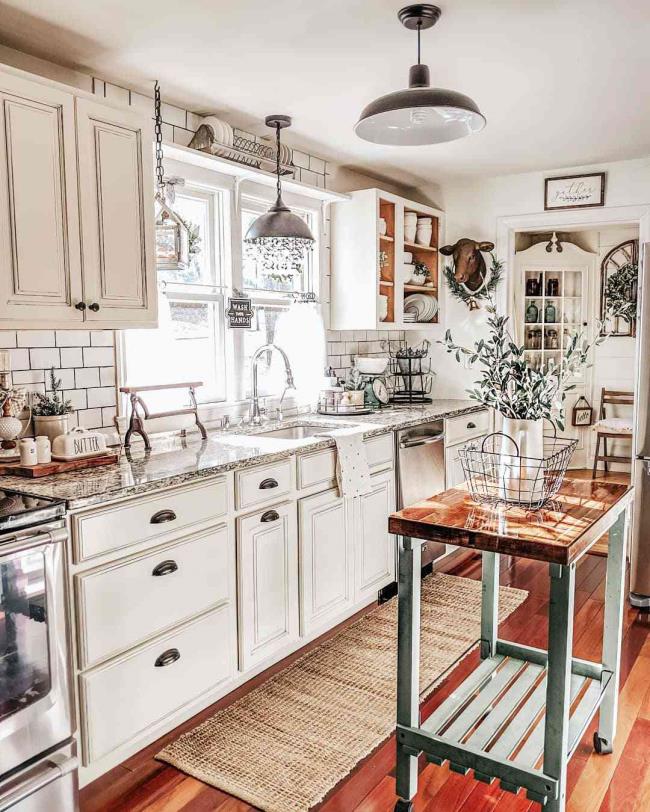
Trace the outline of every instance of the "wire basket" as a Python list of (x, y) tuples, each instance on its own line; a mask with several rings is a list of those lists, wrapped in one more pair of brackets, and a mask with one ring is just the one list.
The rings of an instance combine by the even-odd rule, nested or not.
[(521, 456), (516, 441), (500, 431), (485, 437), (480, 446), (469, 444), (458, 452), (472, 499), (478, 503), (498, 505), (520, 506), (530, 510), (538, 510), (553, 498), (560, 488), (578, 440), (544, 436), (544, 458), (537, 458)]

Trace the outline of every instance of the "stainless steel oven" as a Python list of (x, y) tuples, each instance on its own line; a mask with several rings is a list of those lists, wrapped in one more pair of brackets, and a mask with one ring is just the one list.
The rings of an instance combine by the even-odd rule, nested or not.
[[(32, 791), (38, 784), (48, 785), (58, 777), (70, 776), (76, 763), (70, 750), (73, 724), (69, 655), (69, 633), (66, 606), (65, 553), (66, 529), (61, 519), (0, 534), (0, 809), (40, 809)], [(61, 792), (71, 779), (67, 779), (63, 784), (48, 788), (48, 794)], [(57, 808), (62, 810), (75, 809), (72, 799), (69, 804)], [(23, 796), (32, 799), (16, 805)], [(0, 491), (4, 500), (12, 497)]]

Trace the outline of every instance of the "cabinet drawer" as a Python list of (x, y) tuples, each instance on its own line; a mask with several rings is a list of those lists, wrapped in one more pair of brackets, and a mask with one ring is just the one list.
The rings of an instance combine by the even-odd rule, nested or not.
[[(332, 487), (335, 483), (336, 452), (334, 448), (329, 448), (309, 454), (298, 455), (297, 459), (298, 475), (298, 489), (312, 488), (321, 484), (324, 489)], [(365, 439), (364, 444), (370, 469), (373, 473), (393, 467), (394, 453), (394, 434), (390, 432), (385, 434)]]
[(490, 415), (487, 409), (482, 411), (445, 419), (445, 445), (449, 446), (465, 442), (476, 437), (489, 433), (490, 429)]
[(110, 507), (72, 516), (72, 527), (76, 562), (81, 561), (140, 542), (156, 538), (201, 522), (218, 519), (226, 515), (228, 505), (227, 482), (225, 478), (187, 488), (179, 489), (148, 497), (144, 497)]
[(229, 680), (233, 673), (235, 645), (234, 624), (230, 606), (225, 605), (118, 660), (80, 676), (85, 764), (97, 760), (202, 694)]
[(231, 586), (234, 575), (234, 551), (227, 527), (221, 526), (190, 537), (178, 543), (118, 564), (105, 567), (75, 577), (75, 589), (80, 627), (80, 668), (87, 668), (135, 645), (153, 635), (231, 598)]
[(237, 472), (235, 476), (237, 509), (247, 509), (283, 497), (290, 493), (292, 489), (292, 459), (287, 459), (269, 466), (263, 466)]

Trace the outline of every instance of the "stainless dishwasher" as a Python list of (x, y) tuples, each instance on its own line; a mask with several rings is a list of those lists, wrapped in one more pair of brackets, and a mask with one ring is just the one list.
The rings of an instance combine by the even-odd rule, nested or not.
[[(437, 420), (397, 432), (397, 491), (398, 509), (412, 505), (434, 494), (441, 492), (445, 489), (444, 420)], [(445, 553), (445, 544), (431, 541), (422, 546), (422, 566), (427, 565)]]

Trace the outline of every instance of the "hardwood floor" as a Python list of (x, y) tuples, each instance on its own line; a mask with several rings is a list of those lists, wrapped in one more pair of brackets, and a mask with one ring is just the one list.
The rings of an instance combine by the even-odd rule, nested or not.
[[(569, 766), (568, 812), (641, 812), (650, 808), (650, 615), (628, 606), (625, 610), (619, 718), (615, 752), (605, 757), (594, 753), (591, 743), (595, 722), (587, 731)], [(208, 812), (255, 812), (255, 808), (153, 759), (163, 744), (251, 688), (248, 684), (82, 790), (81, 812)], [(497, 783), (490, 787), (431, 764), (423, 763), (414, 812), (538, 812), (540, 805), (502, 791)], [(318, 812), (393, 812), (395, 800), (394, 761), (394, 742), (391, 738), (374, 752), (317, 807)], [(546, 647), (546, 615), (548, 603), (548, 582), (546, 566), (538, 562), (507, 558), (502, 561), (501, 583), (530, 590), (529, 598), (501, 627), (502, 636), (540, 647)], [(578, 566), (576, 577), (574, 652), (577, 657), (596, 659), (600, 656), (606, 559), (587, 555)], [(468, 657), (423, 705), (425, 718), (476, 665), (478, 653)], [(480, 578), (480, 558), (473, 556), (451, 571), (470, 578)], [(266, 677), (262, 674), (253, 684)]]

